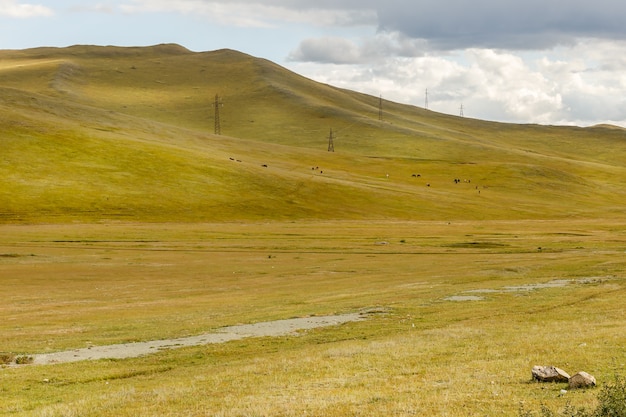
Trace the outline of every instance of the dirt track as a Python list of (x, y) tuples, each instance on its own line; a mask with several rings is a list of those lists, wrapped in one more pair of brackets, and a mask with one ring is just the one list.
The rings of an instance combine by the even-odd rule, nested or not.
[(361, 313), (353, 313), (340, 315), (298, 318), (244, 325), (240, 325), (225, 327), (214, 333), (208, 333), (190, 337), (131, 343), (92, 347), (46, 354), (29, 355), (34, 359), (32, 363), (41, 365), (103, 359), (122, 359), (136, 357), (156, 352), (163, 349), (171, 349), (183, 347), (226, 342), (251, 337), (283, 336), (293, 334), (300, 330), (304, 330), (339, 325), (344, 323), (357, 321), (365, 319), (365, 315)]

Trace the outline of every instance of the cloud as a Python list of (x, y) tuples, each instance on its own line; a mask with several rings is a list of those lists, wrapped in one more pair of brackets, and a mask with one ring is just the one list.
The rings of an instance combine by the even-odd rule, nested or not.
[(305, 23), (317, 26), (343, 26), (366, 25), (375, 26), (377, 21), (375, 9), (360, 7), (358, 1), (347, 1), (347, 6), (339, 2), (324, 1), (312, 3), (308, 1), (270, 0), (265, 1), (253, 0), (180, 0), (176, 1), (164, 0), (132, 0), (132, 3), (122, 5), (121, 9), (127, 13), (154, 12), (170, 12), (198, 15), (226, 25), (234, 25), (240, 27), (273, 27), (278, 24), (291, 23)]
[(513, 2), (498, 0), (475, 0), (470, 3), (465, 0), (421, 0), (417, 3), (411, 0), (388, 0), (385, 5), (377, 9), (380, 31), (398, 31), (408, 37), (427, 40), (433, 49), (446, 50), (455, 50), (473, 47), (484, 48), (527, 50), (539, 50), (551, 48), (558, 45), (570, 45), (581, 38), (626, 39), (626, 27), (620, 18), (626, 14), (626, 3), (621, 0), (598, 0), (591, 2), (584, 0), (529, 0)]
[(52, 10), (44, 6), (23, 3), (19, 3), (13, 0), (0, 0), (0, 16), (5, 16), (15, 18), (28, 18), (42, 16), (50, 16), (54, 14)]
[(337, 37), (331, 37), (311, 38), (301, 41), (298, 47), (289, 54), (288, 59), (290, 61), (347, 64), (364, 63), (394, 57), (412, 57), (423, 56), (426, 51), (425, 41), (407, 38), (398, 33), (379, 33), (372, 37), (365, 38), (355, 41)]
[(426, 44), (433, 50), (445, 51), (478, 48), (518, 50), (544, 50), (560, 45), (573, 45), (580, 39), (594, 38), (605, 39), (626, 39), (626, 28), (621, 17), (626, 14), (626, 3), (621, 0), (528, 0), (514, 2), (498, 0), (425, 0), (387, 0), (383, 2), (370, 0), (264, 0), (127, 0), (120, 8), (128, 13), (151, 12), (172, 12), (197, 15), (223, 24), (244, 27), (274, 27), (283, 24), (304, 23), (312, 26), (342, 28), (353, 26), (368, 26), (380, 32), (394, 33), (403, 38)]
[(521, 123), (562, 124), (590, 125), (600, 123), (611, 123), (626, 126), (626, 61), (623, 57), (626, 42), (599, 40), (585, 40), (571, 47), (563, 47), (556, 51), (528, 53), (524, 54), (484, 48), (473, 48), (443, 55), (426, 54), (416, 57), (389, 56), (384, 59), (344, 64), (309, 62), (294, 62), (291, 67), (299, 73), (321, 82), (358, 91), (391, 100), (421, 106), (425, 105), (425, 90), (428, 89), (430, 110), (459, 115), (459, 108), (463, 104), (465, 117)]
[(422, 51), (426, 44), (432, 51), (450, 51), (473, 48), (520, 50), (545, 50), (560, 45), (573, 45), (581, 39), (593, 38), (604, 39), (626, 39), (626, 28), (622, 18), (626, 13), (626, 2), (621, 0), (527, 0), (514, 2), (498, 0), (391, 0), (317, 0), (313, 3), (309, 0), (123, 0), (118, 9), (126, 13), (156, 12), (161, 13), (176, 13), (198, 16), (217, 23), (239, 27), (272, 28), (287, 24), (304, 24), (316, 27), (343, 29), (354, 26), (369, 27), (375, 32), (392, 34), (419, 44)]
[(307, 39), (301, 42), (297, 50), (293, 51), (290, 55), (288, 59), (292, 61), (306, 61), (324, 63), (353, 64), (361, 62), (362, 58), (360, 48), (353, 42), (343, 38), (333, 38), (327, 37), (325, 38)]
[(549, 123), (562, 109), (562, 97), (557, 83), (540, 72), (533, 69), (519, 57), (509, 53), (498, 53), (493, 50), (485, 49), (470, 49), (466, 53), (471, 65), (467, 71), (474, 73), (475, 77), (472, 84), (478, 87), (468, 99), (483, 102), (496, 103), (502, 107), (503, 114), (507, 119), (532, 121), (538, 123)]

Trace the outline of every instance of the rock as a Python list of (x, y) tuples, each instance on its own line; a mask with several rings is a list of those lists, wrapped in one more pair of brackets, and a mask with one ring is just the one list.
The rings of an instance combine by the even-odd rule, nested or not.
[(569, 389), (583, 388), (587, 388), (591, 387), (596, 386), (596, 381), (595, 377), (583, 371), (581, 371), (569, 378)]
[(570, 376), (566, 372), (559, 368), (552, 366), (534, 366), (532, 370), (532, 375), (533, 379), (542, 382), (567, 382), (570, 380)]

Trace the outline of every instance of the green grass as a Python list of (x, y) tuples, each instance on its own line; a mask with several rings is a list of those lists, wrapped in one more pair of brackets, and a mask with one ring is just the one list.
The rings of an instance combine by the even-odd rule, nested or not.
[[(271, 63), (231, 51), (193, 53), (171, 44), (151, 48), (72, 47), (0, 52), (0, 281), (4, 295), (0, 311), (0, 362), (40, 353), (116, 343), (189, 336), (240, 323), (369, 310), (379, 311), (367, 320), (286, 337), (254, 339), (160, 352), (142, 358), (0, 368), (0, 414), (32, 416), (291, 416), (312, 415), (337, 416), (498, 416), (541, 411), (542, 405), (557, 411), (568, 405), (593, 409), (602, 401), (597, 390), (572, 391), (560, 398), (561, 386), (532, 383), (532, 365), (554, 365), (573, 373), (583, 370), (595, 375), (601, 387), (625, 371), (626, 351), (624, 308), (624, 166), (626, 135), (622, 129), (510, 125), (449, 116), (385, 101), (384, 121), (378, 121), (378, 98), (311, 82)], [(212, 135), (214, 94), (222, 96), (222, 136)], [(509, 288), (543, 284), (567, 279), (567, 286), (514, 291)], [(335, 153), (326, 152), (329, 128), (336, 132)], [(476, 301), (447, 301), (468, 294), (484, 298)]]

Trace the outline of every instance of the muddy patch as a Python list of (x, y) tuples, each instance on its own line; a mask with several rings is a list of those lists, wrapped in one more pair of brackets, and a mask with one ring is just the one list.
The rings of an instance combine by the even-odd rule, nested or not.
[(485, 298), (481, 296), (469, 295), (457, 295), (455, 296), (451, 296), (444, 299), (444, 300), (449, 301), (454, 301), (458, 302), (467, 301), (481, 301), (485, 299)]
[(602, 283), (609, 280), (614, 279), (611, 277), (586, 277), (588, 278), (572, 279), (557, 279), (542, 283), (527, 284), (516, 286), (505, 286), (498, 289), (489, 289), (489, 288), (464, 291), (461, 295), (455, 295), (444, 298), (445, 301), (478, 301), (485, 300), (484, 294), (524, 293), (543, 289), (558, 288), (563, 288), (571, 285), (592, 284)]
[(475, 293), (481, 294), (492, 293), (509, 293), (528, 292), (542, 289), (557, 288), (563, 288), (571, 285), (601, 283), (612, 278), (609, 277), (587, 277), (589, 278), (573, 279), (559, 279), (553, 280), (543, 283), (526, 284), (517, 286), (505, 286), (499, 289), (479, 289), (466, 291), (464, 292), (472, 294)]
[(312, 329), (339, 325), (350, 322), (365, 320), (369, 312), (338, 315), (305, 317), (225, 327), (215, 332), (182, 338), (99, 346), (52, 353), (28, 355), (32, 359), (31, 363), (40, 365), (75, 362), (87, 360), (110, 359), (122, 359), (138, 357), (156, 352), (160, 350), (227, 342), (252, 337), (268, 337), (296, 335), (301, 331)]

